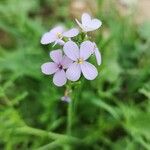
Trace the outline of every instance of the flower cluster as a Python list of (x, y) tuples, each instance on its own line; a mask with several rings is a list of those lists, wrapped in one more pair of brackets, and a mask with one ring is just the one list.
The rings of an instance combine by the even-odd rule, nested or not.
[[(77, 24), (78, 24), (82, 31), (81, 34), (77, 28), (73, 28), (69, 30), (66, 30), (63, 26), (59, 26), (61, 25), (55, 27), (51, 30), (43, 35), (41, 39), (41, 43), (43, 44), (47, 44), (54, 43), (53, 47), (57, 44), (62, 45), (62, 49), (60, 49), (54, 50), (50, 52), (50, 56), (53, 62), (48, 62), (43, 64), (41, 67), (42, 72), (47, 75), (51, 75), (54, 74), (53, 79), (54, 84), (57, 86), (62, 86), (66, 84), (67, 80), (73, 81), (77, 81), (81, 77), (81, 73), (87, 80), (93, 80), (97, 77), (98, 73), (97, 69), (96, 68), (93, 64), (89, 63), (88, 60), (89, 59), (91, 55), (95, 55), (97, 62), (98, 65), (102, 64), (101, 63), (101, 55), (97, 46), (95, 42), (88, 40), (87, 32), (93, 31), (99, 28), (102, 24), (100, 20), (96, 19), (92, 19), (89, 14), (85, 13), (84, 12), (81, 19), (81, 23), (76, 19)], [(78, 35), (85, 35), (83, 39), (82, 37), (82, 42), (78, 42), (77, 40), (73, 40), (76, 35), (78, 40)]]

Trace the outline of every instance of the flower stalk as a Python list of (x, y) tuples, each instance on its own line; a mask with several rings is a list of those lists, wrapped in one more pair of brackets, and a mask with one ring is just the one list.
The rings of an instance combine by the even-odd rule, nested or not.
[[(60, 46), (60, 48), (56, 50), (54, 50), (50, 52), (50, 56), (53, 61), (51, 62), (44, 63), (41, 67), (42, 72), (47, 75), (53, 75), (53, 82), (55, 85), (60, 87), (65, 85), (66, 83), (66, 89), (63, 97), (61, 97), (61, 101), (68, 102), (67, 117), (67, 125), (66, 129), (67, 135), (63, 135), (62, 139), (63, 138), (67, 138), (69, 140), (68, 138), (72, 137), (72, 130), (74, 114), (73, 108), (75, 107), (75, 91), (72, 92), (72, 90), (75, 90), (76, 86), (80, 82), (79, 79), (83, 76), (88, 80), (94, 80), (98, 75), (98, 71), (96, 67), (90, 62), (89, 63), (89, 58), (94, 54), (96, 58), (98, 66), (99, 65), (101, 64), (101, 55), (98, 48), (95, 43), (95, 42), (89, 40), (91, 40), (87, 33), (96, 30), (101, 27), (102, 23), (99, 19), (93, 18), (88, 14), (84, 12), (81, 18), (81, 22), (76, 19), (75, 19), (77, 23), (81, 29), (81, 32), (79, 32), (78, 28), (73, 28), (67, 31), (61, 26), (54, 27), (53, 29), (43, 35), (41, 39), (41, 44), (47, 44), (54, 43), (54, 47), (56, 44)], [(57, 134), (50, 133), (46, 136), (49, 136), (55, 139), (61, 138), (61, 135)], [(45, 135), (47, 133), (40, 131), (36, 132), (33, 128), (32, 133), (36, 134), (40, 132)], [(65, 148), (65, 150), (69, 150), (71, 149), (69, 145)], [(31, 129), (29, 128), (25, 128), (27, 131)]]

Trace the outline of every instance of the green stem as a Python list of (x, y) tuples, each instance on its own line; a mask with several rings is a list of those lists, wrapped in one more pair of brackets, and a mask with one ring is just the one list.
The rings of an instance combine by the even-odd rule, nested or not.
[(72, 98), (68, 105), (68, 112), (67, 125), (67, 134), (70, 135), (71, 135), (72, 121)]
[(44, 131), (44, 130), (34, 128), (26, 126), (22, 127), (21, 127), (17, 129), (16, 128), (16, 133), (21, 134), (19, 133), (24, 134), (28, 134), (41, 137), (46, 137), (54, 140), (63, 139), (69, 142), (73, 142), (77, 143), (75, 142), (80, 142), (80, 140), (74, 137), (66, 135), (56, 133)]
[(62, 143), (61, 140), (56, 140), (43, 146), (38, 148), (37, 150), (45, 150), (57, 148), (60, 146), (61, 146)]
[[(68, 113), (67, 118), (68, 116), (67, 121), (67, 134), (68, 136), (72, 134), (71, 132), (72, 124), (72, 98), (68, 105)], [(70, 145), (66, 145), (64, 148), (64, 150), (71, 150), (71, 146)]]
[[(71, 100), (68, 104), (67, 115), (67, 135), (70, 136), (72, 135), (72, 106), (73, 100), (71, 96)], [(70, 93), (69, 91), (72, 91), (71, 83), (70, 82), (67, 86), (66, 92), (67, 91)], [(71, 146), (69, 145), (65, 145), (64, 148), (64, 150), (71, 150)], [(70, 96), (72, 95), (71, 93)]]

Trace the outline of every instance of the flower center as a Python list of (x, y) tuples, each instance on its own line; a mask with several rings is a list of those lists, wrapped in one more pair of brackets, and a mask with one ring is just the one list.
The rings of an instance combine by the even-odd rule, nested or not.
[(63, 37), (62, 33), (59, 32), (56, 34), (59, 39)]
[(61, 71), (63, 68), (64, 67), (60, 64), (58, 64), (58, 67)]
[(78, 64), (83, 64), (83, 59), (81, 58), (80, 57), (77, 61)]

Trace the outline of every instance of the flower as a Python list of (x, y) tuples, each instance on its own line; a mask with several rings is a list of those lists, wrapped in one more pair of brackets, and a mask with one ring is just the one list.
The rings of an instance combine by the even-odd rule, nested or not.
[(71, 100), (72, 99), (68, 96), (63, 96), (62, 98), (61, 96), (61, 100), (65, 102), (68, 102), (68, 104)]
[(41, 44), (47, 44), (55, 42), (54, 46), (55, 45), (57, 44), (57, 43), (61, 45), (64, 45), (65, 42), (62, 40), (64, 36), (65, 37), (70, 38), (75, 36), (79, 34), (79, 33), (78, 29), (74, 28), (71, 29), (67, 31), (66, 32), (63, 26), (57, 26), (55, 27), (51, 30), (50, 31), (45, 33), (42, 37), (41, 40)]
[(91, 80), (95, 79), (98, 74), (98, 72), (94, 65), (86, 61), (91, 55), (93, 53), (91, 53), (94, 48), (94, 44), (93, 43), (89, 41), (85, 41), (81, 43), (80, 48), (80, 50), (76, 43), (72, 42), (73, 41), (68, 41), (64, 46), (63, 48), (64, 52), (70, 59), (74, 61), (68, 68), (66, 72), (66, 75), (68, 79), (72, 81), (77, 81), (80, 77), (82, 72), (83, 74), (83, 75), (87, 80)]
[(61, 100), (65, 102), (69, 102), (67, 103), (71, 102), (71, 99), (69, 95), (72, 91), (73, 90), (70, 90), (66, 89), (64, 94), (65, 95), (61, 97)]
[(76, 19), (75, 19), (77, 23), (81, 28), (84, 32), (87, 32), (95, 30), (101, 27), (102, 23), (100, 20), (96, 19), (91, 19), (91, 16), (89, 14), (85, 13), (82, 14), (81, 23)]
[(53, 83), (57, 86), (64, 86), (62, 85), (66, 84), (67, 80), (65, 71), (63, 70), (66, 69), (67, 69), (72, 62), (72, 60), (68, 58), (68, 57), (64, 55), (63, 57), (62, 52), (59, 48), (58, 50), (55, 50), (51, 52), (50, 51), (50, 55), (51, 59), (55, 62), (50, 62), (44, 63), (41, 67), (42, 72), (47, 75), (49, 75), (54, 74), (53, 79)]
[(99, 65), (101, 65), (101, 54), (95, 42), (93, 42), (94, 46), (94, 50), (93, 48), (92, 54), (95, 54), (98, 66)]

